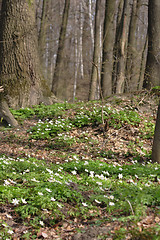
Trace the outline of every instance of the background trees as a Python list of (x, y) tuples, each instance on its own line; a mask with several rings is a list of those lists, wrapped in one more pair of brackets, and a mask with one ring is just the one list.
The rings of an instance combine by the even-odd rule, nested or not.
[[(37, 47), (32, 50), (30, 46), (27, 50), (27, 43), (25, 51), (28, 55), (32, 55), (38, 48), (40, 60), (38, 64), (36, 57), (34, 62), (38, 67), (36, 72), (40, 71), (45, 78), (49, 91), (51, 91), (64, 100), (71, 101), (76, 98), (80, 100), (95, 99), (100, 98), (99, 89), (101, 86), (104, 97), (111, 95), (109, 94), (128, 92), (134, 91), (142, 89), (142, 85), (147, 86), (148, 78), (148, 68), (145, 83), (144, 80), (144, 71), (147, 58), (147, 66), (151, 65), (151, 54), (156, 50), (151, 43), (149, 38), (149, 45), (147, 45), (148, 11), (148, 0), (116, 0), (112, 1), (108, 0), (84, 0), (80, 1), (76, 0), (65, 0), (57, 1), (36, 0), (31, 2), (36, 6), (28, 11), (33, 13), (31, 18), (27, 21), (19, 23), (20, 29), (24, 28), (23, 23), (28, 29), (32, 29), (31, 25), (36, 25), (37, 30), (34, 28), (34, 35), (32, 30), (23, 40), (23, 42), (33, 34), (34, 36), (32, 41), (36, 42)], [(155, 35), (155, 39), (159, 39), (150, 27), (149, 35)], [(19, 20), (12, 17), (12, 26)], [(97, 82), (97, 73), (96, 64), (98, 69), (100, 83)], [(22, 0), (19, 0), (16, 6), (24, 4)], [(26, 16), (27, 5), (22, 10)], [(4, 30), (5, 23), (3, 23), (0, 31)], [(9, 1), (3, 1), (3, 5), (8, 3)], [(149, 46), (148, 56), (147, 55), (147, 46)], [(152, 2), (151, 12), (154, 6)], [(9, 46), (13, 49), (13, 43)], [(2, 11), (5, 11), (3, 6)]]
[[(69, 12), (66, 23), (65, 32), (63, 39), (63, 56), (59, 53), (59, 47), (61, 44), (60, 32), (64, 25), (63, 20), (64, 13), (66, 9), (66, 0), (54, 1), (36, 0), (37, 6), (36, 10), (37, 14), (37, 26), (40, 33), (43, 26), (43, 48), (41, 45), (40, 49), (43, 49), (43, 69), (49, 86), (56, 95), (66, 100), (71, 101), (76, 98), (80, 100), (95, 99), (99, 98), (99, 85), (97, 81), (97, 71), (95, 65), (97, 65), (99, 74), (99, 78), (104, 97), (114, 93), (130, 92), (142, 89), (146, 59), (147, 45), (148, 9), (148, 0), (117, 0), (113, 1), (107, 0), (88, 0), (78, 1), (79, 0), (70, 1), (67, 12)], [(58, 63), (58, 72), (57, 69), (57, 61), (60, 55), (61, 55), (61, 67)], [(45, 8), (47, 14), (43, 13)], [(58, 85), (60, 90), (56, 91)], [(44, 8), (45, 4), (48, 5)]]

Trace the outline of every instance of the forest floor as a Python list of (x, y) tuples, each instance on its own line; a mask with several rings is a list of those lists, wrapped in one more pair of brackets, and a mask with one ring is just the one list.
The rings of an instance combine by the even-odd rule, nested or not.
[[(154, 95), (146, 92), (119, 95), (106, 99), (102, 108), (102, 102), (76, 103), (71, 105), (59, 104), (56, 110), (47, 112), (47, 106), (41, 113), (40, 108), (33, 113), (28, 108), (21, 111), (12, 111), (20, 123), (18, 127), (12, 128), (1, 124), (0, 129), (0, 164), (2, 176), (0, 176), (0, 239), (70, 239), (74, 240), (119, 239), (160, 239), (160, 193), (154, 198), (153, 193), (160, 190), (160, 166), (151, 163), (151, 152), (158, 100)], [(53, 205), (45, 204), (46, 198), (39, 204), (37, 199), (30, 198), (33, 191), (40, 195), (44, 195), (44, 189), (48, 190), (47, 195), (55, 190), (50, 183), (57, 182), (62, 178), (68, 182), (69, 189), (67, 193), (56, 185), (57, 192), (51, 198), (52, 203), (55, 204), (56, 198), (60, 208), (52, 211)], [(65, 122), (66, 119), (72, 119), (70, 128), (64, 124), (60, 130), (58, 121)], [(34, 169), (30, 169), (33, 162), (37, 167), (46, 166), (35, 176)], [(35, 212), (27, 209), (27, 203), (36, 208)], [(27, 171), (32, 173), (30, 177), (23, 178)], [(48, 184), (48, 176), (44, 169), (48, 169), (48, 174), (52, 173)], [(129, 197), (130, 191), (135, 191), (137, 195)], [(137, 186), (141, 191), (143, 187), (143, 195), (137, 191)], [(103, 126), (101, 111), (105, 117)], [(57, 175), (53, 179), (53, 172), (58, 171)], [(19, 204), (22, 199), (24, 207)], [(57, 122), (52, 122), (55, 117)], [(139, 196), (140, 200), (136, 200)], [(138, 172), (135, 172), (136, 167)]]

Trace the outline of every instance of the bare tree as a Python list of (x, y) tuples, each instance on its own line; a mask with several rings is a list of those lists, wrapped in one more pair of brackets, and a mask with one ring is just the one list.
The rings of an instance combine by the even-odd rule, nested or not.
[(137, 39), (136, 35), (137, 31), (137, 25), (140, 7), (142, 2), (142, 0), (133, 0), (132, 9), (130, 20), (129, 30), (128, 39), (127, 55), (126, 64), (126, 82), (127, 90), (129, 91), (133, 91), (137, 90), (138, 85), (139, 69), (139, 54), (137, 50)]
[(154, 86), (159, 86), (160, 84), (160, 38), (160, 23), (159, 25), (160, 20), (160, 16), (159, 12), (160, 8), (160, 1), (156, 0), (149, 1), (148, 12), (148, 51), (146, 68), (146, 72), (145, 76), (144, 87), (148, 88), (149, 89)]
[[(159, 23), (160, 17), (159, 13), (160, 11), (160, 1), (158, 0), (149, 0), (149, 5), (148, 10), (149, 14), (148, 25), (148, 35), (149, 39), (148, 48), (148, 53), (147, 64), (146, 68), (148, 72), (148, 76), (146, 84), (149, 87), (157, 85), (159, 86), (160, 84), (160, 58), (159, 54), (160, 48), (160, 37), (159, 39), (160, 33), (160, 27)], [(152, 158), (153, 162), (157, 162), (160, 163), (160, 112), (160, 103), (159, 103), (157, 115), (156, 125), (155, 130), (153, 143), (152, 152)]]
[(104, 22), (103, 41), (103, 49), (102, 66), (101, 83), (103, 95), (104, 97), (108, 96), (112, 94), (112, 80), (113, 60), (113, 51), (115, 34), (114, 25), (115, 8), (116, 4), (116, 0), (106, 0), (105, 3), (105, 17)]
[[(94, 37), (94, 47), (93, 60), (92, 69), (91, 80), (89, 94), (89, 100), (94, 100), (97, 88), (98, 75), (100, 71), (100, 58), (102, 50), (101, 45), (101, 37), (100, 33), (101, 29), (101, 21), (102, 23), (101, 14), (101, 8), (102, 0), (97, 0), (96, 2), (95, 19)], [(99, 82), (98, 84), (100, 84)]]
[(125, 67), (127, 51), (126, 51), (128, 36), (128, 31), (129, 23), (128, 25), (129, 19), (129, 0), (125, 0), (123, 6), (123, 8), (121, 18), (119, 23), (117, 27), (117, 34), (116, 43), (117, 52), (116, 59), (117, 63), (116, 76), (116, 93), (121, 93), (124, 91), (125, 77)]
[(65, 4), (63, 14), (62, 22), (59, 39), (59, 44), (57, 53), (56, 64), (55, 66), (53, 79), (52, 86), (52, 92), (58, 97), (62, 99), (63, 99), (65, 95), (64, 94), (65, 90), (64, 87), (64, 83), (62, 80), (61, 76), (61, 72), (63, 68), (63, 57), (65, 44), (66, 32), (68, 19), (70, 4), (70, 0), (65, 0)]

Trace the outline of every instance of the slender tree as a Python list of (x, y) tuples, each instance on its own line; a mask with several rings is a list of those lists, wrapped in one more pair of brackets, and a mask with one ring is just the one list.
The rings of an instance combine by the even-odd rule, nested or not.
[(63, 13), (62, 22), (59, 39), (59, 44), (57, 54), (56, 63), (54, 71), (52, 86), (52, 92), (58, 97), (62, 99), (64, 99), (65, 94), (64, 83), (62, 78), (61, 77), (61, 71), (63, 71), (63, 61), (65, 42), (66, 34), (68, 18), (69, 14), (70, 2), (70, 0), (65, 0), (65, 4)]
[(125, 0), (123, 5), (123, 9), (121, 18), (120, 23), (117, 27), (117, 37), (116, 42), (117, 46), (117, 54), (116, 58), (117, 63), (116, 76), (117, 80), (116, 81), (116, 93), (121, 93), (124, 91), (125, 77), (125, 73), (126, 57), (127, 53), (126, 51), (128, 36), (128, 30), (129, 24), (128, 26), (129, 18), (129, 0)]
[[(149, 6), (148, 10), (149, 14), (148, 25), (148, 38), (149, 36), (148, 51), (147, 64), (146, 68), (148, 71), (148, 78), (146, 83), (148, 87), (154, 85), (160, 85), (160, 58), (159, 54), (160, 46), (160, 37), (159, 39), (160, 33), (160, 28), (159, 24), (160, 16), (159, 14), (160, 10), (160, 1), (158, 0), (149, 0)], [(156, 125), (155, 130), (153, 143), (152, 152), (152, 158), (153, 162), (157, 162), (160, 163), (160, 103), (159, 103), (157, 115)]]
[(148, 11), (148, 51), (146, 68), (145, 79), (144, 83), (144, 87), (149, 89), (154, 86), (159, 86), (160, 84), (160, 23), (160, 1), (158, 0), (149, 0)]
[(126, 82), (127, 90), (129, 91), (133, 91), (137, 90), (138, 85), (139, 67), (139, 61), (137, 61), (139, 56), (138, 56), (139, 54), (137, 50), (137, 39), (136, 35), (137, 29), (137, 25), (140, 7), (142, 2), (142, 0), (133, 0), (132, 9), (130, 20), (129, 30), (128, 39), (127, 57), (126, 62)]
[(99, 72), (98, 70), (100, 67), (100, 59), (101, 51), (102, 51), (100, 43), (101, 43), (101, 38), (100, 34), (101, 26), (101, 8), (102, 0), (97, 0), (96, 2), (95, 19), (94, 37), (94, 47), (93, 60), (92, 69), (91, 80), (89, 94), (89, 100), (94, 100), (95, 98), (96, 91), (97, 87), (97, 80)]
[(46, 41), (47, 25), (47, 18), (48, 8), (48, 4), (46, 0), (43, 0), (42, 5), (42, 9), (40, 21), (40, 27), (38, 35), (38, 41), (39, 53), (41, 62), (43, 62), (43, 66), (45, 62), (44, 55), (45, 55)]
[(112, 94), (112, 80), (113, 60), (113, 52), (115, 33), (114, 28), (114, 24), (115, 8), (116, 0), (106, 0), (105, 3), (105, 17), (104, 22), (103, 41), (103, 49), (102, 66), (101, 83), (103, 95), (104, 97), (108, 96)]

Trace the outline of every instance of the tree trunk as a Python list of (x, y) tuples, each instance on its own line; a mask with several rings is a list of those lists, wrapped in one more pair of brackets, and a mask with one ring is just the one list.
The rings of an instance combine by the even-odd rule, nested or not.
[(38, 37), (38, 45), (40, 58), (42, 66), (45, 66), (45, 59), (44, 55), (45, 56), (46, 43), (46, 39), (47, 23), (47, 15), (48, 11), (47, 7), (48, 7), (46, 0), (43, 0), (42, 6), (42, 10), (40, 22), (40, 27)]
[(149, 89), (152, 87), (156, 86), (160, 86), (160, 1), (158, 0), (149, 0), (148, 11), (148, 51), (147, 60), (145, 77), (144, 86), (145, 88)]
[(144, 77), (146, 64), (147, 47), (148, 45), (148, 34), (146, 34), (146, 38), (143, 49), (141, 58), (140, 71), (138, 83), (138, 87), (137, 88), (138, 90), (142, 90), (143, 86)]
[(127, 58), (126, 67), (127, 91), (131, 92), (132, 91), (136, 91), (138, 86), (139, 65), (141, 63), (137, 62), (138, 57), (137, 44), (136, 38), (137, 22), (139, 14), (139, 10), (141, 5), (141, 0), (133, 0), (132, 10), (130, 22), (128, 39)]
[(153, 143), (152, 150), (152, 160), (153, 162), (157, 162), (160, 163), (160, 103), (159, 103), (157, 115), (156, 125), (155, 130)]
[(101, 5), (102, 1), (101, 0), (97, 0), (96, 3), (95, 18), (95, 22), (94, 39), (94, 46), (93, 61), (92, 70), (91, 79), (89, 95), (89, 100), (94, 100), (95, 98), (96, 91), (97, 85), (97, 80), (98, 74), (97, 69), (99, 69), (99, 65), (101, 50), (100, 41), (100, 37), (101, 19), (101, 13), (100, 8), (101, 10)]
[(63, 71), (63, 58), (65, 42), (66, 34), (67, 25), (69, 12), (70, 4), (70, 0), (65, 0), (65, 4), (63, 14), (62, 22), (59, 39), (59, 44), (57, 53), (56, 64), (55, 66), (53, 79), (52, 86), (52, 92), (59, 98), (63, 99), (65, 95), (64, 82), (61, 77), (61, 71)]
[(41, 76), (39, 68), (39, 63), (37, 47), (37, 32), (35, 26), (35, 22), (34, 7), (29, 5), (28, 1), (22, 0), (3, 0), (2, 7), (1, 29), (0, 36), (0, 81), (4, 88), (4, 94), (7, 101), (10, 106), (14, 108), (24, 107), (36, 104), (38, 104), (42, 95), (40, 86)]
[(118, 53), (117, 58), (118, 63), (117, 64), (117, 69), (116, 76), (117, 74), (116, 93), (118, 94), (123, 92), (124, 91), (125, 75), (125, 69), (126, 53), (126, 49), (127, 39), (128, 29), (129, 11), (129, 0), (125, 0), (124, 3), (122, 16), (119, 28), (118, 40), (117, 42), (118, 46), (117, 53)]
[[(3, 0), (2, 5), (1, 25), (0, 34), (0, 83), (4, 88), (4, 92), (1, 96), (0, 101), (0, 115), (5, 118), (9, 122), (7, 115), (10, 119), (11, 117), (8, 112), (8, 108), (7, 104), (13, 108), (18, 108), (25, 107), (37, 104), (48, 98), (51, 94), (46, 85), (41, 73), (40, 68), (38, 50), (37, 31), (35, 23), (35, 16), (34, 1), (30, 2), (25, 0)], [(17, 125), (14, 122), (13, 125)]]
[(115, 33), (114, 28), (114, 22), (115, 8), (116, 0), (106, 0), (105, 5), (105, 16), (104, 23), (103, 42), (103, 50), (102, 65), (101, 84), (102, 88), (103, 96), (104, 97), (108, 96), (112, 94), (112, 79), (113, 61), (113, 57), (114, 37)]
[[(160, 1), (158, 0), (149, 0), (148, 15), (149, 19), (148, 20), (148, 36), (149, 40), (148, 45), (148, 53), (146, 70), (148, 75), (145, 83), (147, 87), (151, 87), (153, 84), (153, 86), (160, 85), (160, 54), (159, 56), (160, 50), (160, 27), (159, 23), (160, 19), (160, 13), (159, 15), (160, 9)], [(153, 162), (157, 162), (160, 163), (160, 101), (159, 103), (157, 117), (154, 136), (152, 151), (152, 158)]]
[(91, 49), (93, 49), (94, 43), (94, 29), (92, 21), (92, 1), (90, 0), (88, 2), (88, 7), (89, 21), (90, 28), (91, 34), (91, 40), (92, 44)]

